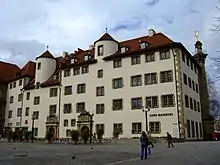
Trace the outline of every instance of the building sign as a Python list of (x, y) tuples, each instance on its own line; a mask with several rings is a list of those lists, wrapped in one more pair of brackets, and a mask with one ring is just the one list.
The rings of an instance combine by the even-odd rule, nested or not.
[(156, 117), (169, 116), (173, 116), (173, 113), (162, 113), (158, 114), (151, 114), (148, 116), (152, 117)]

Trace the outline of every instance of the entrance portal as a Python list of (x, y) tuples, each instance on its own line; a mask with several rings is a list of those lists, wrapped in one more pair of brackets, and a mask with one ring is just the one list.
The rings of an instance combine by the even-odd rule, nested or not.
[(89, 128), (87, 126), (83, 126), (81, 129), (81, 133), (82, 135), (84, 131), (87, 131), (89, 134)]
[(55, 138), (55, 129), (52, 127), (50, 127), (49, 130), (49, 132), (51, 132), (53, 136), (51, 137)]

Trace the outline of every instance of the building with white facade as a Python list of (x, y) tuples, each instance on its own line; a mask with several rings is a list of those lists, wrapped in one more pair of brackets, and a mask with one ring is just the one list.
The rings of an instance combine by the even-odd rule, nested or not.
[[(30, 61), (24, 66), (8, 84), (6, 109), (5, 110), (5, 130), (10, 129), (16, 130), (21, 128), (31, 131), (33, 125), (35, 137), (40, 138), (44, 138), (47, 130), (54, 132), (54, 138), (68, 138), (70, 135), (70, 130), (77, 129), (81, 130), (87, 128), (93, 133), (100, 128), (104, 130), (104, 137), (112, 137), (113, 131), (116, 128), (120, 130), (120, 138), (126, 138), (139, 137), (142, 131), (148, 128), (153, 136), (159, 137), (166, 136), (167, 131), (174, 137), (188, 139), (202, 139), (203, 135), (202, 108), (200, 103), (201, 99), (200, 84), (199, 78), (201, 67), (198, 59), (191, 55), (182, 44), (173, 41), (162, 33), (157, 33), (151, 29), (148, 35), (120, 42), (115, 40), (107, 32), (87, 50), (79, 49), (72, 53), (65, 53), (59, 57), (54, 57), (48, 50), (38, 57), (35, 62)], [(93, 115), (90, 121), (86, 115), (78, 116), (86, 111)], [(145, 115), (143, 111), (147, 111), (147, 119)], [(201, 51), (200, 47), (195, 47)]]

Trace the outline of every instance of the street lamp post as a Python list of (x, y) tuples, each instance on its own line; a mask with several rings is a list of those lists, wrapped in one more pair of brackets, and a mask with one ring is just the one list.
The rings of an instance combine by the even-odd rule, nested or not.
[(146, 110), (144, 106), (143, 105), (142, 110), (144, 113), (145, 111), (145, 117), (146, 127), (146, 131), (148, 131), (148, 111), (150, 111), (150, 107), (149, 106)]
[(34, 138), (34, 123), (35, 117), (33, 113), (32, 115), (32, 138), (31, 136), (32, 140), (31, 138), (32, 142), (33, 144)]
[(92, 133), (93, 119), (94, 114), (91, 114), (89, 115), (90, 119), (89, 118), (90, 126), (90, 144), (92, 144), (92, 134), (94, 133)]

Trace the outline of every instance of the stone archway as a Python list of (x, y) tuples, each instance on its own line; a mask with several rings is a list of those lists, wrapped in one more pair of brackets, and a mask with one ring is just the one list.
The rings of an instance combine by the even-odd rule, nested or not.
[(55, 129), (52, 127), (50, 127), (49, 130), (49, 132), (51, 132), (53, 136), (51, 137), (55, 138)]
[(83, 126), (81, 129), (81, 133), (82, 135), (83, 131), (88, 131), (89, 133), (89, 129), (88, 126)]

